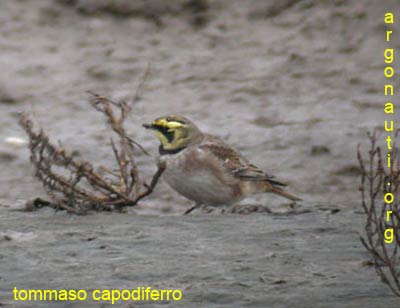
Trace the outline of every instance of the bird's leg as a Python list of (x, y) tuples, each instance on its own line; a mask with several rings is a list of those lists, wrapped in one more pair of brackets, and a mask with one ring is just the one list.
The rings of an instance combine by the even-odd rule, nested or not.
[(202, 204), (200, 203), (196, 203), (196, 204), (185, 212), (184, 213), (183, 215), (186, 215), (190, 213), (197, 208), (201, 207)]

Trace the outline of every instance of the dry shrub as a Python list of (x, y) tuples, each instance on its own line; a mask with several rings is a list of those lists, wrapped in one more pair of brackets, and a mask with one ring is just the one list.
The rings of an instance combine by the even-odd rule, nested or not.
[(135, 151), (140, 150), (147, 154), (141, 146), (127, 135), (123, 125), (132, 107), (133, 103), (139, 100), (142, 86), (147, 75), (147, 70), (142, 80), (131, 103), (124, 102), (115, 102), (103, 96), (90, 92), (90, 103), (93, 108), (104, 115), (111, 129), (118, 137), (118, 143), (111, 139), (112, 150), (118, 170), (113, 172), (112, 168), (104, 166), (95, 167), (90, 161), (79, 160), (68, 152), (60, 145), (53, 144), (43, 129), (36, 130), (29, 114), (23, 114), (20, 119), (20, 124), (29, 136), (29, 145), (31, 161), (34, 167), (35, 175), (42, 183), (51, 199), (48, 201), (37, 198), (29, 203), (31, 208), (46, 206), (65, 210), (78, 214), (84, 214), (90, 210), (119, 210), (128, 206), (134, 206), (143, 198), (152, 192), (164, 170), (165, 166), (160, 164), (149, 185), (144, 181), (140, 175), (135, 159)]
[[(387, 167), (386, 158), (383, 163), (381, 148), (377, 144), (376, 132), (368, 135), (370, 143), (370, 148), (365, 161), (359, 146), (358, 151), (358, 159), (361, 170), (361, 182), (360, 189), (363, 209), (366, 215), (365, 228), (365, 235), (360, 237), (363, 244), (373, 258), (372, 262), (382, 282), (388, 285), (393, 292), (400, 297), (400, 255), (399, 251), (400, 245), (400, 156), (399, 149), (395, 143), (392, 143), (392, 150), (390, 150), (391, 160), (391, 164), (390, 168)], [(389, 228), (393, 228), (393, 233), (394, 239), (392, 243), (385, 243), (384, 231)], [(391, 192), (394, 196), (394, 200), (391, 204), (384, 201), (384, 195)], [(388, 209), (393, 212), (388, 222), (386, 219)]]

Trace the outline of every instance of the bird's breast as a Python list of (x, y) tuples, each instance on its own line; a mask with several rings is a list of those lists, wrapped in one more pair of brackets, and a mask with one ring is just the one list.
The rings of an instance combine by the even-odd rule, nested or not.
[[(201, 150), (196, 149), (191, 151), (185, 150), (174, 155), (165, 155), (160, 158), (166, 162), (166, 169), (163, 176), (167, 183), (176, 191), (185, 197), (196, 202), (209, 205), (213, 205), (230, 204), (238, 201), (238, 187), (224, 181), (224, 175), (222, 170), (216, 170), (217, 166), (215, 161), (210, 160)], [(220, 171), (220, 176), (217, 175)]]

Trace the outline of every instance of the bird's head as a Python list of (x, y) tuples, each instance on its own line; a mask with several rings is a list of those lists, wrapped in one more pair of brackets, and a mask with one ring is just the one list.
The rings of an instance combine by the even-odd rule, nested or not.
[(169, 151), (169, 152), (178, 151), (185, 148), (190, 145), (195, 143), (201, 141), (202, 137), (202, 133), (196, 125), (185, 117), (176, 115), (171, 115), (167, 116), (156, 118), (151, 124), (142, 124), (147, 129), (151, 129), (156, 132), (157, 136), (161, 143), (161, 147), (160, 150)]

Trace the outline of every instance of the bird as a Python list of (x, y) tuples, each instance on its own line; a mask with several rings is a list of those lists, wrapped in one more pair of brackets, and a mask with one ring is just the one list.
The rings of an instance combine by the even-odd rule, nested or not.
[(178, 115), (168, 115), (157, 118), (148, 124), (143, 124), (143, 127), (154, 131), (160, 142), (159, 148), (160, 160), (165, 166), (163, 177), (170, 187), (183, 196), (195, 202), (194, 206), (184, 213), (187, 214), (203, 205), (212, 206), (233, 205), (253, 194), (260, 193), (273, 193), (293, 201), (301, 201), (301, 199), (287, 192), (283, 189), (287, 184), (277, 180), (271, 175), (258, 168), (220, 138), (213, 135), (204, 133), (188, 118)]

